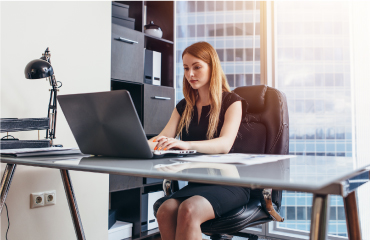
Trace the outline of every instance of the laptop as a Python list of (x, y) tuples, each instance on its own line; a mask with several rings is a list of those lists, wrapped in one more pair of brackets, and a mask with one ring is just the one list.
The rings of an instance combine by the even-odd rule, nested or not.
[(135, 108), (129, 92), (125, 90), (114, 90), (116, 91), (65, 95), (61, 95), (57, 97), (58, 101), (65, 116), (76, 141), (82, 153), (96, 155), (130, 158), (150, 158), (161, 157), (167, 155), (186, 155), (196, 153), (196, 150), (178, 150), (154, 151), (150, 149), (144, 130)]

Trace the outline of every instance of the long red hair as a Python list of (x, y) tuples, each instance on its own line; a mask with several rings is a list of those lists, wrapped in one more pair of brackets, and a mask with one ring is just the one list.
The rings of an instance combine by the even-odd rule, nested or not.
[[(210, 75), (209, 94), (210, 99), (211, 103), (211, 107), (209, 115), (209, 123), (207, 133), (207, 139), (212, 139), (217, 132), (217, 128), (219, 120), (219, 115), (221, 110), (222, 96), (222, 92), (230, 92), (230, 88), (227, 81), (224, 73), (221, 67), (221, 64), (218, 55), (216, 51), (209, 43), (205, 42), (198, 42), (193, 44), (186, 48), (182, 54), (183, 58), (185, 54), (189, 54), (203, 61), (209, 65), (211, 73)], [(187, 134), (189, 127), (190, 123), (193, 116), (193, 110), (197, 100), (198, 94), (197, 90), (193, 89), (187, 80), (184, 74), (183, 79), (183, 94), (185, 98), (186, 102), (186, 106), (179, 123), (177, 130), (177, 135), (181, 135), (183, 129), (185, 126)]]

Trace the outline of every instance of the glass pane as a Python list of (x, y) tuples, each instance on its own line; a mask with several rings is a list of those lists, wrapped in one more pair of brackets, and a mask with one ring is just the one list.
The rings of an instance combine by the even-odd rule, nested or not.
[[(178, 83), (178, 81), (182, 82), (183, 77), (182, 62), (182, 53), (185, 48), (193, 43), (200, 41), (207, 41), (215, 48), (222, 64), (223, 69), (231, 89), (241, 86), (260, 84), (260, 54), (259, 17), (260, 11), (257, 3), (254, 1), (176, 1), (177, 19), (187, 19), (187, 21), (177, 21), (176, 56), (176, 102), (178, 102), (183, 98), (182, 89), (182, 83)], [(252, 20), (255, 15), (255, 21)], [(189, 19), (195, 19), (191, 22)]]
[(226, 74), (226, 77), (228, 81), (230, 87), (233, 87), (231, 88), (235, 87), (234, 80), (234, 74)]
[(211, 12), (215, 10), (215, 2), (213, 1), (206, 1), (206, 12)]
[[(218, 55), (221, 62), (225, 61), (224, 60), (224, 49), (216, 49), (216, 51)], [(181, 62), (181, 59), (180, 60)]]
[(216, 11), (223, 11), (224, 9), (224, 2), (222, 1), (216, 1)]
[(188, 33), (188, 37), (195, 37), (196, 36), (195, 29), (195, 25), (188, 25), (188, 30), (187, 28)]
[(198, 1), (196, 2), (197, 4), (197, 12), (204, 12), (205, 10), (205, 2), (203, 1)]
[(189, 1), (188, 4), (188, 12), (195, 12), (195, 8), (196, 4), (195, 3), (197, 2), (193, 1)]
[(197, 26), (197, 31), (196, 33), (197, 37), (204, 37), (205, 35), (205, 26), (204, 24), (195, 25)]
[(216, 36), (219, 37), (223, 37), (224, 35), (224, 24), (216, 24)]
[[(276, 58), (276, 87), (287, 95), (290, 123), (290, 154), (303, 155), (330, 156), (352, 156), (352, 139), (345, 135), (351, 136), (351, 121), (346, 122), (346, 116), (351, 116), (351, 86), (348, 71), (344, 66), (350, 64), (349, 44), (347, 40), (349, 36), (349, 3), (340, 1), (330, 2), (312, 2), (308, 1), (286, 2), (275, 2), (276, 30), (275, 34)], [(298, 230), (309, 231), (311, 214), (312, 194), (283, 191), (282, 214), (286, 215), (286, 222), (276, 224), (280, 227)], [(342, 197), (330, 196), (330, 203), (329, 234), (341, 236), (347, 236)], [(253, 52), (250, 50), (246, 52), (246, 58), (250, 59)], [(257, 57), (257, 48), (254, 53)]]
[(235, 61), (242, 61), (244, 60), (243, 55), (243, 49), (235, 49)]

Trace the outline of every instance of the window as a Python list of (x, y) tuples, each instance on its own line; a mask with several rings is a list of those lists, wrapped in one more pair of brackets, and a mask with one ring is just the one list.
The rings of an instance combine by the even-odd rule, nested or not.
[(221, 65), (224, 71), (231, 89), (241, 86), (259, 84), (261, 83), (260, 76), (260, 23), (260, 6), (259, 2), (251, 1), (176, 1), (177, 18), (176, 59), (176, 102), (179, 102), (183, 97), (182, 89), (183, 69), (181, 56), (184, 49), (188, 46), (196, 42), (205, 41), (211, 44), (216, 50), (221, 62)]
[[(290, 154), (321, 156), (352, 156), (352, 140), (350, 136), (352, 127), (351, 114), (343, 114), (351, 112), (351, 101), (349, 45), (349, 19), (348, 2), (300, 2), (278, 2), (274, 3), (275, 17), (275, 44), (276, 52), (275, 67), (276, 71), (275, 86), (287, 95), (290, 123)], [(278, 228), (287, 228), (291, 230), (310, 231), (310, 215), (312, 200), (312, 195), (298, 192), (289, 192), (283, 191), (283, 208), (287, 210), (285, 222), (276, 224)], [(342, 197), (331, 196), (330, 216), (328, 234), (340, 236), (347, 236)], [(302, 203), (297, 203), (300, 198)]]

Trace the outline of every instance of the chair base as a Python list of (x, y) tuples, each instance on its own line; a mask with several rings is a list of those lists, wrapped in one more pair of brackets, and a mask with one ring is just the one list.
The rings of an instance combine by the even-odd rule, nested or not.
[[(234, 237), (233, 236), (224, 234), (214, 234), (210, 236), (210, 239), (213, 240), (230, 240)], [(245, 233), (244, 234), (243, 232), (242, 237), (247, 237), (248, 239), (249, 240), (258, 240), (258, 236), (253, 234)]]
[(234, 237), (233, 236), (225, 234), (214, 234), (210, 236), (210, 239), (213, 240), (230, 240)]
[(248, 238), (248, 240), (258, 240), (258, 236), (250, 233), (239, 232), (236, 234), (234, 235), (237, 236)]
[(257, 235), (249, 234), (247, 235), (250, 235), (246, 237), (248, 237), (248, 240), (258, 240), (258, 236)]

